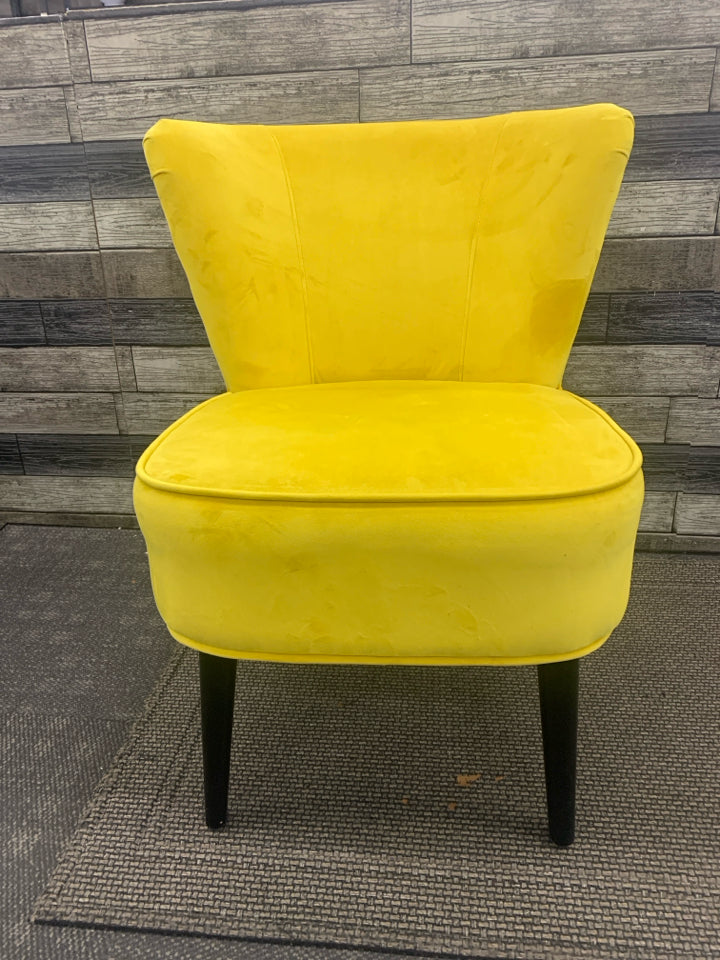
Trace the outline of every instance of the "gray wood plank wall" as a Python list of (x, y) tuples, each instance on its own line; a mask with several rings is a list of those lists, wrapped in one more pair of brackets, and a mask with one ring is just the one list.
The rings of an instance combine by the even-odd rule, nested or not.
[(0, 516), (56, 522), (123, 523), (130, 515), (133, 462), (157, 433), (205, 397), (225, 389), (146, 170), (139, 138), (160, 115), (230, 122), (344, 122), (469, 116), (607, 100), (623, 103), (637, 115), (635, 144), (564, 383), (609, 411), (643, 446), (648, 494), (641, 527), (658, 547), (717, 542), (720, 531), (720, 82), (718, 0), (607, 0), (543, 3), (527, 0), (335, 0), (295, 3), (201, 9), (189, 3), (172, 15), (145, 8), (78, 11), (38, 22), (4, 21), (0, 25)]

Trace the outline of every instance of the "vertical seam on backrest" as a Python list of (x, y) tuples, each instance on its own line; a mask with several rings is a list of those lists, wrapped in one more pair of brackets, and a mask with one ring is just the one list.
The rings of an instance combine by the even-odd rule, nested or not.
[(299, 228), (293, 191), (288, 169), (280, 144), (276, 136), (271, 133), (270, 135), (278, 152), (285, 179), (293, 224), (297, 253), (300, 266), (303, 297), (305, 330), (308, 364), (311, 384), (316, 382), (309, 324), (309, 310), (306, 275), (304, 260), (300, 238)]
[(500, 128), (489, 166), (487, 178), (483, 184), (479, 193), (475, 226), (469, 259), (466, 287), (465, 312), (461, 342), (459, 377), (460, 381), (464, 381), (465, 359), (469, 329), (469, 318), (473, 285), (482, 204), (487, 188), (492, 176), (495, 161), (503, 132), (508, 121), (508, 117), (505, 117)]

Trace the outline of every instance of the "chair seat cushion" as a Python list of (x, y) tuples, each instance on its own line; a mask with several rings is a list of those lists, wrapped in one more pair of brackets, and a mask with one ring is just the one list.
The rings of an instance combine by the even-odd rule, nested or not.
[(568, 392), (530, 384), (498, 384), (431, 381), (374, 381), (253, 390), (216, 396), (188, 413), (150, 447), (139, 463), (138, 474), (149, 485), (186, 494), (278, 500), (333, 501), (501, 500), (573, 496), (595, 492), (626, 482), (640, 467), (640, 453), (635, 445), (602, 410)]
[(497, 663), (542, 662), (580, 655), (599, 645), (619, 622), (627, 601), (633, 548), (642, 498), (641, 454), (634, 442), (600, 409), (568, 392), (530, 384), (423, 381), (377, 381), (263, 389), (220, 395), (195, 408), (164, 432), (144, 453), (137, 466), (134, 503), (146, 541), (157, 605), (175, 638), (211, 653), (267, 659), (390, 663)]

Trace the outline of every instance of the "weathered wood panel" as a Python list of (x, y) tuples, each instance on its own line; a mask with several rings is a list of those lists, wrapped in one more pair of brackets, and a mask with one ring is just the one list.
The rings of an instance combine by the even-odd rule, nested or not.
[(674, 529), (679, 534), (699, 535), (703, 536), (714, 535), (720, 535), (720, 496), (680, 493), (677, 504)]
[(694, 236), (713, 233), (720, 194), (720, 181), (690, 180), (661, 182), (630, 182), (623, 184), (608, 229), (608, 237), (677, 236)]
[(431, 118), (457, 118), (490, 115), (515, 110), (555, 108), (604, 101), (618, 102), (637, 115), (693, 113), (706, 111), (715, 57), (714, 48), (575, 57), (560, 57), (538, 60), (514, 60), (367, 69), (360, 70), (360, 119), (370, 121)]
[(114, 299), (138, 299), (161, 298), (190, 299), (190, 289), (182, 267), (174, 249), (104, 250), (102, 256), (108, 297)]
[(0, 91), (0, 146), (35, 144), (68, 143), (70, 138), (65, 98), (62, 87), (39, 87)]
[(280, 74), (237, 78), (211, 78), (196, 80), (122, 82), (102, 84), (78, 84), (75, 91), (86, 140), (123, 140), (143, 136), (153, 123), (162, 117), (232, 123), (299, 123), (352, 122), (358, 120), (358, 79), (355, 70), (319, 73)]
[(224, 392), (226, 388), (214, 356), (209, 348), (192, 348), (133, 347), (132, 351), (138, 390), (152, 392), (203, 393), (207, 395)]
[(85, 144), (86, 156), (92, 194), (95, 199), (139, 198), (143, 197), (156, 198), (156, 192), (148, 168), (140, 139), (90, 142)]
[(702, 446), (720, 446), (720, 400), (681, 397), (672, 399), (670, 409), (667, 432), (667, 442), (690, 443)]
[(0, 434), (0, 474), (9, 475), (21, 475), (24, 471), (16, 437), (11, 434)]
[(608, 342), (617, 344), (634, 343), (678, 344), (687, 343), (720, 343), (720, 295), (711, 293), (660, 292), (651, 294), (615, 294), (611, 296), (607, 334)]
[(147, 299), (143, 300), (111, 300), (110, 305), (115, 343), (142, 345), (188, 346), (208, 346), (208, 340), (194, 301), (190, 299)]
[(172, 238), (158, 199), (128, 199), (97, 199), (94, 205), (98, 234), (101, 246), (111, 248), (137, 248), (168, 247), (172, 246)]
[(43, 202), (39, 203), (18, 203), (0, 204), (0, 251), (63, 251), (86, 250), (98, 248), (91, 203), (87, 202)]
[(658, 491), (669, 491), (674, 492), (682, 488), (686, 481), (691, 449), (689, 445), (657, 443), (653, 444), (641, 444), (643, 455), (643, 470), (647, 490)]
[[(191, 299), (119, 299), (109, 301), (109, 311), (105, 300), (76, 301), (72, 300), (44, 301), (35, 310), (42, 313), (48, 343), (55, 346), (124, 344), (122, 345), (208, 346), (207, 336), (194, 303)], [(6, 345), (25, 345), (21, 338), (28, 335), (24, 326), (18, 329), (16, 340)], [(0, 343), (2, 336), (3, 305), (0, 301)], [(39, 332), (42, 337), (42, 321)]]
[(654, 0), (636, 0), (631, 4), (620, 4), (615, 0), (562, 0), (472, 0), (413, 0), (413, 62), (428, 62), (558, 56), (590, 53), (600, 50), (608, 52), (669, 47), (689, 47), (720, 42), (720, 29), (716, 0), (670, 0), (662, 4)]
[[(673, 181), (669, 182), (633, 183), (623, 185), (608, 231), (608, 237), (677, 236), (691, 236), (713, 233), (720, 194), (720, 181)], [(99, 200), (94, 204), (101, 246), (120, 248), (171, 246), (172, 241), (162, 209), (157, 198)]]
[(134, 394), (124, 393), (120, 399), (124, 415), (124, 432), (156, 436), (184, 414), (208, 398), (212, 393), (187, 395), (160, 393), (140, 393)]
[(67, 253), (0, 253), (0, 298), (28, 300), (41, 299), (79, 298), (86, 299), (103, 297), (102, 271), (98, 253), (71, 252)]
[(593, 292), (606, 292), (644, 290), (708, 291), (713, 290), (716, 280), (716, 267), (714, 257), (720, 256), (720, 239), (716, 237), (683, 238), (623, 239), (607, 240), (604, 244), (593, 285)]
[(653, 116), (636, 118), (635, 140), (625, 175), (627, 181), (689, 179), (710, 179), (720, 177), (720, 115), (704, 113), (684, 116)]
[(239, 11), (204, 11), (167, 16), (87, 21), (85, 25), (93, 79), (97, 81), (187, 78), (318, 70), (410, 62), (410, 0), (355, 0), (298, 6), (271, 6)]
[(693, 395), (712, 389), (713, 382), (717, 390), (718, 372), (708, 368), (705, 348), (701, 346), (589, 346), (577, 345), (572, 350), (563, 383), (564, 388), (585, 396), (595, 394), (608, 396), (647, 395)]
[(119, 434), (114, 402), (111, 394), (74, 394), (70, 393), (42, 394), (0, 394), (0, 431), (18, 433)]
[(662, 443), (665, 438), (670, 402), (669, 398), (657, 397), (589, 397), (593, 402), (604, 410), (629, 434), (639, 443)]
[[(627, 183), (622, 187), (608, 230), (608, 237), (679, 236), (695, 236), (703, 234), (713, 234), (720, 195), (720, 181), (689, 181)], [(100, 242), (102, 246), (119, 248), (171, 246), (172, 241), (162, 209), (157, 197), (98, 200), (94, 203)]]
[(0, 346), (12, 347), (40, 345), (46, 342), (39, 303), (31, 301), (6, 301), (0, 303)]
[(88, 178), (85, 166), (82, 144), (39, 144), (31, 146), (0, 147), (0, 203), (12, 203), (87, 200), (90, 196)]
[(686, 475), (682, 489), (689, 493), (720, 494), (720, 447), (691, 447), (690, 452), (688, 466)]
[(673, 528), (673, 518), (677, 494), (672, 492), (662, 492), (646, 491), (640, 521), (639, 529), (644, 532), (670, 532)]
[(49, 512), (110, 513), (133, 513), (131, 478), (50, 477), (24, 476), (20, 477), (0, 477), (0, 503), (5, 510), (44, 510)]
[(576, 338), (577, 343), (585, 344), (605, 342), (609, 307), (609, 297), (604, 295), (591, 294), (586, 304)]
[(47, 347), (0, 348), (0, 390), (15, 392), (63, 391), (90, 392), (119, 389), (118, 374), (114, 350), (110, 347)]
[(9, 25), (0, 30), (0, 88), (13, 88), (44, 87), (71, 83), (71, 78), (66, 46), (61, 23), (54, 21), (43, 23)]
[(48, 344), (55, 346), (109, 345), (113, 343), (112, 327), (105, 300), (75, 300), (43, 301), (40, 305)]
[(112, 476), (121, 477), (133, 476), (134, 462), (128, 438), (117, 436), (89, 436), (22, 434), (16, 438), (26, 475)]

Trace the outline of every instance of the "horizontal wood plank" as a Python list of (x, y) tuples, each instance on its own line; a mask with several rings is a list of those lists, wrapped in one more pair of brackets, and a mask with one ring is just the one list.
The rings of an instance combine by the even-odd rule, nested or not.
[(620, 103), (636, 115), (679, 114), (706, 111), (715, 59), (715, 49), (708, 47), (700, 49), (640, 52), (624, 54), (465, 63), (404, 66), (360, 70), (360, 119), (371, 121), (485, 116), (514, 110), (547, 109), (605, 101)]
[(75, 89), (85, 140), (123, 140), (143, 136), (154, 122), (163, 117), (231, 123), (309, 123), (352, 122), (358, 120), (358, 82), (356, 70), (315, 73), (279, 74), (237, 78), (208, 78), (196, 80), (118, 82), (102, 84), (77, 84)]
[(0, 298), (25, 300), (44, 299), (82, 299), (99, 298), (103, 296), (103, 280), (99, 254), (91, 252), (51, 253), (0, 253)]
[(560, 3), (533, 0), (442, 0), (413, 0), (413, 62), (432, 62), (505, 58), (546, 57), (591, 53), (670, 47), (689, 47), (720, 42), (716, 0), (669, 0), (661, 4), (654, 0), (636, 0), (631, 4), (618, 4), (616, 0), (564, 0)]
[(720, 180), (675, 180), (650, 182), (630, 182), (623, 184), (608, 229), (608, 237), (679, 236), (694, 236), (713, 233), (720, 195)]
[(0, 301), (0, 346), (9, 347), (42, 345), (46, 342), (39, 303), (32, 301)]
[(690, 535), (713, 536), (720, 535), (720, 496), (696, 494), (680, 493), (678, 497), (674, 529), (679, 534)]
[(615, 294), (610, 297), (610, 303), (607, 335), (609, 343), (651, 343), (662, 344), (705, 343), (720, 344), (720, 295), (712, 293), (672, 292), (659, 292), (648, 294)]
[(97, 200), (102, 199), (143, 198), (156, 198), (156, 192), (149, 171), (140, 139), (89, 142), (85, 144), (88, 172), (93, 197)]
[(158, 199), (145, 198), (133, 199), (97, 199), (94, 204), (98, 234), (101, 246), (111, 248), (133, 248), (172, 247), (172, 240), (168, 226)]
[(682, 489), (687, 493), (720, 494), (720, 446), (715, 447), (691, 447), (686, 475)]
[(84, 513), (133, 513), (132, 478), (49, 477), (24, 476), (20, 477), (0, 477), (0, 508), (4, 510), (36, 510), (41, 507), (44, 511), (55, 512), (66, 511)]
[(62, 87), (26, 88), (0, 91), (0, 146), (39, 144), (70, 143), (70, 134), (64, 93)]
[(671, 444), (658, 443), (654, 444), (641, 444), (643, 456), (643, 471), (645, 478), (646, 490), (674, 492), (684, 488), (687, 480), (691, 449), (689, 444)]
[(667, 432), (667, 442), (690, 443), (700, 446), (720, 446), (720, 399), (702, 399), (695, 397), (672, 398), (670, 409)]
[(0, 431), (16, 433), (119, 434), (113, 394), (66, 393), (44, 394), (18, 393), (14, 394), (0, 394)]
[(652, 116), (636, 118), (635, 139), (625, 175), (625, 181), (671, 180), (680, 179), (710, 179), (720, 177), (720, 114), (699, 113), (695, 115), (677, 116)]
[(666, 492), (646, 491), (641, 514), (639, 529), (644, 532), (670, 532), (673, 528), (673, 519), (677, 494), (673, 492)]
[[(720, 195), (720, 181), (672, 181), (668, 182), (630, 183), (622, 187), (608, 231), (608, 237), (674, 236), (693, 236), (713, 233)], [(172, 246), (172, 239), (158, 198), (136, 198), (138, 199), (97, 200), (94, 206), (101, 246), (120, 248)]]
[(44, 87), (72, 83), (66, 45), (61, 23), (56, 21), (29, 25), (19, 24), (7, 26), (0, 31), (0, 88), (13, 88)]
[[(43, 322), (49, 344), (56, 346), (121, 344), (125, 345), (208, 346), (207, 336), (194, 303), (191, 299), (114, 299), (107, 302), (103, 300), (77, 300), (44, 301), (34, 307), (38, 312), (42, 311), (41, 332)], [(3, 305), (0, 301), (0, 338), (2, 334)], [(10, 345), (24, 345), (20, 338)]]
[(22, 475), (24, 472), (19, 450), (16, 436), (12, 434), (0, 434), (0, 474), (9, 475)]
[(626, 396), (624, 397), (589, 397), (593, 402), (607, 413), (630, 435), (639, 443), (661, 443), (665, 440), (670, 403), (668, 398), (648, 396)]
[(48, 344), (53, 346), (112, 345), (113, 341), (112, 325), (105, 300), (95, 299), (91, 300), (75, 300), (43, 301), (40, 305)]
[(113, 347), (46, 347), (0, 348), (0, 389), (4, 392), (19, 392), (64, 391), (83, 392), (110, 391), (119, 389), (118, 371)]
[(190, 395), (184, 394), (154, 393), (123, 393), (120, 401), (123, 411), (126, 431), (132, 435), (143, 434), (150, 436), (156, 436), (187, 412), (208, 398), (213, 393), (203, 393)]
[(330, 2), (299, 6), (283, 5), (249, 8), (242, 11), (206, 11), (154, 17), (88, 20), (85, 25), (92, 75), (94, 81), (188, 78), (319, 70), (410, 62), (410, 0), (354, 0), (354, 2)]
[(70, 202), (12, 203), (0, 204), (0, 251), (68, 251), (97, 249), (97, 242), (92, 207), (89, 202), (75, 201)]
[(115, 343), (141, 345), (190, 346), (208, 346), (207, 336), (193, 299), (152, 299), (130, 300), (117, 299), (109, 301)]
[(715, 237), (624, 239), (607, 240), (603, 247), (593, 285), (593, 292), (672, 290), (712, 291), (716, 283), (717, 264), (720, 260), (720, 238)]
[(576, 338), (576, 342), (585, 344), (605, 342), (606, 337), (609, 306), (609, 296), (591, 293), (585, 306)]
[(0, 147), (0, 203), (21, 203), (88, 200), (90, 196), (88, 176), (85, 166), (83, 144), (41, 144), (25, 146)]
[(584, 396), (596, 394), (608, 396), (645, 395), (696, 395), (700, 392), (711, 390), (714, 383), (716, 390), (720, 371), (708, 367), (705, 347), (692, 345), (680, 346), (589, 346), (577, 345), (572, 350), (563, 383), (564, 388)]
[(174, 249), (138, 249), (134, 250), (103, 250), (102, 258), (105, 274), (107, 297), (114, 299), (137, 299), (160, 298), (189, 299), (191, 295), (186, 277)]
[(138, 390), (152, 392), (195, 393), (204, 393), (208, 395), (224, 392), (226, 388), (213, 353), (209, 348), (194, 347), (180, 348), (143, 347), (133, 347), (132, 351)]
[(112, 476), (119, 477), (133, 476), (134, 462), (129, 438), (117, 436), (92, 436), (21, 434), (16, 438), (26, 475)]

